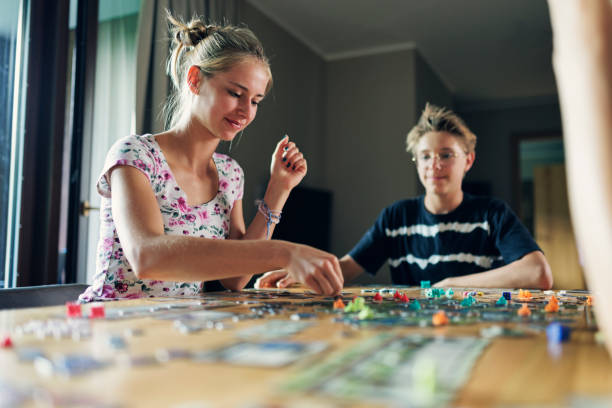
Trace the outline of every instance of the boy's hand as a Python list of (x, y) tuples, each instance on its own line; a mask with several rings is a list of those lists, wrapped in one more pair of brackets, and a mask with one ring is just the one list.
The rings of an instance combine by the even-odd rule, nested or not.
[(275, 288), (285, 288), (291, 285), (296, 282), (290, 277), (288, 276), (288, 272), (285, 270), (274, 271), (268, 272), (263, 275), (257, 279), (254, 286), (258, 289)]

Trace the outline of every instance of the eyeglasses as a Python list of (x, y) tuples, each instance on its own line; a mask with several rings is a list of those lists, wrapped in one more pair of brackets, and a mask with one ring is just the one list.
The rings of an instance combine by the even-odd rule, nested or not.
[(458, 153), (451, 151), (444, 151), (446, 152), (433, 153), (427, 152), (421, 153), (417, 155), (412, 157), (412, 161), (420, 165), (430, 165), (433, 163), (433, 159), (437, 157), (439, 165), (445, 166), (450, 165), (459, 155)]

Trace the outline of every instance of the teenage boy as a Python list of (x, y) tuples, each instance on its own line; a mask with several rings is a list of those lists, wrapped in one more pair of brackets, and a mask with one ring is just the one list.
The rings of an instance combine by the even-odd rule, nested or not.
[[(407, 136), (407, 151), (412, 154), (420, 180), (426, 191), (425, 196), (399, 201), (384, 209), (374, 224), (351, 251), (339, 261), (346, 282), (365, 272), (375, 274), (385, 261), (389, 262), (393, 284), (419, 285), (422, 279), (443, 287), (489, 287), (550, 289), (552, 285), (551, 271), (544, 255), (527, 230), (504, 202), (494, 198), (473, 196), (462, 191), (462, 180), (474, 163), (476, 137), (456, 114), (443, 108), (427, 104), (418, 122)], [(292, 283), (283, 270), (266, 273), (258, 281), (256, 287), (285, 287)]]

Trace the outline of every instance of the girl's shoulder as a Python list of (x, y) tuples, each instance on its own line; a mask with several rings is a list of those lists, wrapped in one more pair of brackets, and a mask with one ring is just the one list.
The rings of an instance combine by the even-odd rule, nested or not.
[(236, 160), (225, 154), (215, 152), (213, 155), (213, 159), (219, 171), (221, 171), (224, 173), (233, 172), (242, 174), (242, 168)]

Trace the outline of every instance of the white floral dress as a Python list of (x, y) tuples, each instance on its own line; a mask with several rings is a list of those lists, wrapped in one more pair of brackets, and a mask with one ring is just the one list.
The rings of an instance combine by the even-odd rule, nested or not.
[(111, 197), (110, 172), (114, 167), (122, 165), (132, 166), (143, 172), (148, 178), (160, 209), (163, 219), (165, 233), (169, 235), (186, 235), (214, 239), (227, 239), (229, 235), (230, 215), (235, 202), (242, 199), (244, 182), (243, 171), (236, 161), (225, 155), (214, 153), (213, 158), (218, 172), (219, 186), (217, 195), (209, 202), (195, 206), (188, 205), (185, 192), (179, 187), (160, 148), (153, 135), (148, 134), (140, 136), (135, 135), (122, 138), (112, 146), (107, 156), (104, 168), (97, 184), (97, 188), (102, 197), (100, 213), (100, 235), (97, 250), (96, 273), (93, 284), (79, 297), (81, 301), (121, 298), (133, 298), (159, 296), (191, 296), (202, 292), (203, 282), (177, 282), (139, 279), (134, 273), (123, 252), (112, 216)]

